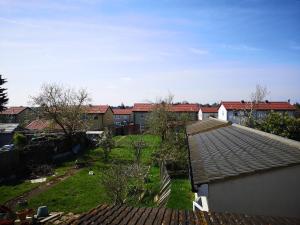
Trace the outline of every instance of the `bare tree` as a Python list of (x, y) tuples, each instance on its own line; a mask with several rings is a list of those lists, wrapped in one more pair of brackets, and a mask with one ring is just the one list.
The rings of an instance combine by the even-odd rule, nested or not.
[(268, 91), (266, 86), (262, 86), (258, 84), (257, 83), (255, 92), (251, 93), (250, 98), (251, 102), (256, 103), (258, 103), (264, 101), (269, 94), (270, 92)]
[(256, 109), (256, 105), (260, 103), (261, 102), (263, 102), (270, 93), (267, 88), (266, 86), (262, 86), (258, 84), (257, 83), (255, 91), (250, 95), (250, 102), (247, 103), (245, 107), (244, 112), (245, 120), (243, 121), (244, 125), (246, 125), (250, 127), (254, 127), (257, 121), (256, 120), (255, 115)]
[(140, 165), (142, 157), (143, 150), (147, 147), (146, 143), (143, 139), (143, 137), (141, 137), (136, 140), (133, 138), (131, 138), (130, 143), (131, 143), (131, 147), (132, 147), (134, 151), (134, 155), (135, 159), (134, 160), (137, 167), (138, 169), (140, 166)]
[(86, 128), (86, 120), (84, 120), (83, 116), (85, 112), (85, 105), (87, 105), (90, 100), (87, 91), (84, 89), (75, 90), (70, 88), (66, 88), (57, 84), (53, 83), (54, 84), (44, 84), (42, 87), (40, 92), (37, 96), (31, 97), (33, 104), (39, 106), (41, 110), (41, 116), (45, 119), (49, 120), (57, 124), (63, 131), (67, 136), (72, 136), (75, 132)]

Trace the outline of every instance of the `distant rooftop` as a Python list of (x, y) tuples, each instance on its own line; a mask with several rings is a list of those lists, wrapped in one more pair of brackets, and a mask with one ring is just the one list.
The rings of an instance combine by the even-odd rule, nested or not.
[[(171, 104), (173, 105), (169, 105), (171, 113), (172, 112), (198, 112), (199, 110), (199, 105), (197, 104)], [(149, 112), (153, 110), (157, 104), (151, 103), (135, 103), (132, 111), (137, 112)]]
[(274, 102), (268, 101), (256, 103), (247, 102), (243, 101), (222, 101), (220, 105), (224, 105), (224, 107), (228, 110), (240, 110), (251, 109), (251, 107), (256, 110), (296, 110), (296, 108), (288, 102)]
[(110, 106), (108, 105), (89, 105), (91, 106), (86, 106), (86, 113), (91, 114), (102, 114), (106, 113), (106, 112)]
[(200, 107), (201, 111), (204, 113), (218, 113), (218, 111), (219, 107)]
[(115, 115), (130, 115), (132, 112), (132, 108), (128, 108), (122, 109), (117, 108), (113, 109), (114, 116)]
[(0, 114), (5, 115), (16, 115), (20, 113), (26, 109), (27, 108), (29, 107), (17, 106), (19, 107), (10, 107), (5, 110), (1, 112), (0, 113)]

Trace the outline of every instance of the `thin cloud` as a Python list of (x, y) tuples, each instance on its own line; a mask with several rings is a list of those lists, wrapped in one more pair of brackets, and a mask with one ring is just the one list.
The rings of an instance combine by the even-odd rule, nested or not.
[(132, 78), (130, 77), (121, 77), (120, 80), (123, 81), (132, 81)]
[(204, 49), (194, 48), (190, 48), (189, 51), (197, 55), (205, 55), (209, 54), (209, 51), (208, 51)]
[(261, 51), (262, 49), (252, 46), (251, 46), (244, 44), (233, 45), (227, 44), (223, 44), (221, 47), (225, 49), (240, 51), (244, 51), (253, 52)]
[(299, 51), (300, 49), (300, 44), (293, 43), (290, 47), (290, 49)]

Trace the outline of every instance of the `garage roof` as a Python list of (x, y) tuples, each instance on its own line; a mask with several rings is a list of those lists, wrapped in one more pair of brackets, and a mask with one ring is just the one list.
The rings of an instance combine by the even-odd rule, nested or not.
[(248, 128), (236, 125), (232, 125), (219, 128), (189, 136), (188, 138), (189, 144), (190, 161), (192, 182), (194, 190), (197, 185), (208, 183), (218, 180), (259, 171), (298, 164), (300, 163), (300, 142), (294, 141), (274, 135)]

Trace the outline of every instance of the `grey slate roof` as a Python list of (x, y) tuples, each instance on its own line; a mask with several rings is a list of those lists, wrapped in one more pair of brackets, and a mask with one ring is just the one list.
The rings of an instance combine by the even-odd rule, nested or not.
[(189, 142), (190, 162), (193, 188), (197, 185), (244, 174), (281, 167), (287, 166), (300, 163), (300, 153), (299, 142), (295, 142), (294, 146), (279, 140), (285, 138), (272, 138), (272, 135), (263, 135), (257, 132), (252, 129), (246, 128), (245, 129), (240, 126), (234, 126), (230, 126), (224, 127), (193, 135), (188, 137)]
[(213, 118), (209, 118), (207, 119), (198, 121), (186, 127), (186, 131), (187, 135), (191, 135), (196, 134), (202, 132), (208, 131), (214, 129), (230, 125), (230, 122), (220, 120)]

